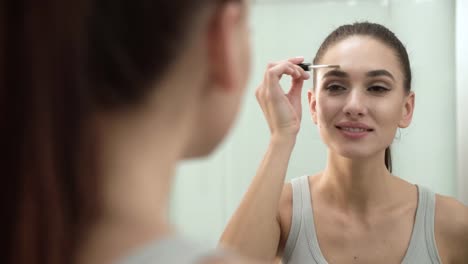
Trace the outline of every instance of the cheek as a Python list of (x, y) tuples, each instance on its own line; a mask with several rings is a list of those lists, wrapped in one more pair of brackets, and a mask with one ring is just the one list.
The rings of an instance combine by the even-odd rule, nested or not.
[(376, 120), (380, 125), (391, 128), (397, 128), (399, 123), (402, 116), (402, 108), (401, 104), (397, 103), (387, 102), (380, 102), (374, 106), (375, 111), (375, 115), (377, 115)]
[(331, 98), (319, 97), (317, 100), (316, 110), (317, 112), (317, 122), (320, 128), (321, 127), (326, 127), (330, 124), (333, 124), (332, 120), (340, 113), (342, 108), (341, 104), (338, 100)]

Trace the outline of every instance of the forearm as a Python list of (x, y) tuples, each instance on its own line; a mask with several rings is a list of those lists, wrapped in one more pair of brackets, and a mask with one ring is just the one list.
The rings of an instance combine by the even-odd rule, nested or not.
[(229, 222), (221, 238), (221, 244), (237, 251), (244, 255), (255, 258), (272, 260), (276, 256), (280, 235), (280, 227), (277, 219), (278, 211), (278, 206), (290, 157), (295, 143), (295, 139), (289, 139), (273, 137), (270, 143), (267, 151), (257, 173), (242, 200), (240, 205)]

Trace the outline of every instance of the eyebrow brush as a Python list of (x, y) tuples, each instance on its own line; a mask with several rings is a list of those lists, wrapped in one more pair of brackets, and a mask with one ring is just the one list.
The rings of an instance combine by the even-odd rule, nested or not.
[(310, 63), (298, 63), (300, 64), (296, 64), (300, 67), (305, 71), (311, 71), (312, 69), (323, 68), (338, 68), (341, 66), (337, 65), (332, 65), (328, 64), (320, 65), (313, 65)]

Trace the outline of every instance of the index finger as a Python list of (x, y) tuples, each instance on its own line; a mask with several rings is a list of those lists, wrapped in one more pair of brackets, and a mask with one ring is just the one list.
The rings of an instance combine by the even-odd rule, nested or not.
[(290, 58), (286, 61), (293, 63), (294, 64), (298, 64), (304, 61), (304, 57), (302, 56), (297, 56), (299, 57)]

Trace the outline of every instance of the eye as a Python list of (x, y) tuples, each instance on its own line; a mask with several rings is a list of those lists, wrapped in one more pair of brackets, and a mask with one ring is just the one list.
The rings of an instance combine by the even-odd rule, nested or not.
[(332, 93), (335, 93), (346, 90), (347, 89), (343, 86), (336, 84), (332, 84), (325, 87), (326, 90)]
[(389, 91), (391, 90), (383, 86), (378, 85), (374, 85), (369, 87), (368, 88), (367, 90), (374, 93), (384, 93)]

